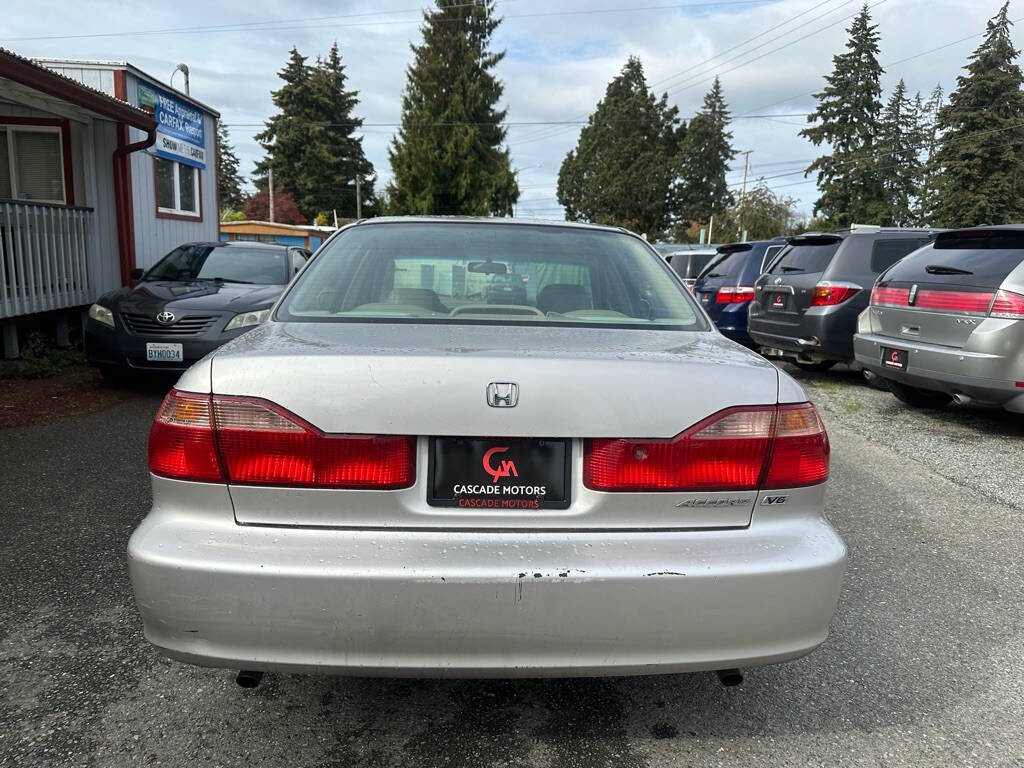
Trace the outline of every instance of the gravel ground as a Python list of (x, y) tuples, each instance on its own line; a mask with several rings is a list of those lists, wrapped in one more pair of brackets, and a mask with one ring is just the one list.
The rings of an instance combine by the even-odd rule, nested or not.
[(48, 425), (0, 430), (0, 766), (415, 766), (514, 766), (923, 765), (1024, 766), (1024, 625), (1021, 609), (1024, 423), (997, 411), (954, 409), (933, 413), (914, 412), (842, 370), (828, 375), (798, 375), (822, 410), (834, 445), (828, 513), (850, 546), (851, 562), (832, 636), (821, 650), (792, 664), (749, 671), (743, 687), (724, 690), (710, 674), (565, 681), (397, 681), (270, 675), (255, 692), (236, 688), (230, 672), (193, 668), (161, 659), (144, 641), (130, 595), (124, 560), (126, 539), (150, 503), (144, 458), (146, 431), (160, 395), (142, 392), (102, 412), (79, 415)]

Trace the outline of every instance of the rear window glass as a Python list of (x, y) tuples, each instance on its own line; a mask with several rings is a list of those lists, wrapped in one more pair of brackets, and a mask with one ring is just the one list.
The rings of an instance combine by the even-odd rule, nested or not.
[(738, 279), (748, 258), (750, 258), (752, 250), (748, 249), (736, 251), (729, 253), (719, 253), (700, 274), (700, 279), (717, 278)]
[(900, 238), (902, 239), (877, 240), (872, 247), (870, 266), (871, 271), (875, 273), (881, 273), (893, 265), (908, 254), (929, 243), (929, 239), (914, 239)]
[(1010, 273), (1024, 261), (1024, 249), (1013, 248), (991, 249), (959, 249), (937, 248), (933, 246), (922, 250), (903, 260), (884, 275), (885, 281), (958, 284), (996, 288), (1000, 286)]
[(790, 245), (782, 254), (778, 261), (771, 266), (769, 274), (810, 273), (823, 272), (828, 266), (842, 241), (821, 241), (797, 242)]
[(704, 324), (687, 293), (671, 275), (666, 264), (639, 239), (619, 233), (554, 226), (423, 222), (399, 222), (354, 226), (326, 244), (285, 297), (276, 319), (294, 321), (379, 321), (429, 323), (514, 324), (662, 328), (705, 330)]
[(719, 255), (717, 252), (705, 252), (697, 251), (695, 252), (683, 252), (675, 254), (670, 261), (671, 266), (682, 279), (694, 279), (706, 268), (709, 263)]
[(767, 247), (759, 269), (759, 274), (763, 274), (776, 256), (785, 246), (781, 245), (776, 245)]

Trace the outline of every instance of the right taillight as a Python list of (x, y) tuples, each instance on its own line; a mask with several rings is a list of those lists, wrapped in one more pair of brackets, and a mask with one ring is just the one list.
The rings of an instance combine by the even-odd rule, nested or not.
[(1024, 295), (1017, 294), (1006, 290), (997, 290), (990, 312), (990, 317), (1009, 319), (1024, 319)]
[(261, 399), (187, 393), (172, 390), (164, 401), (151, 429), (149, 444), (150, 470), (155, 474), (175, 479), (235, 484), (384, 490), (408, 487), (413, 484), (415, 439), (407, 436), (349, 435), (326, 434), (277, 405)]
[(812, 404), (804, 403), (792, 405), (743, 407), (728, 409), (706, 419), (670, 440), (590, 439), (584, 443), (584, 485), (594, 490), (610, 492), (678, 491), (733, 491), (798, 487), (822, 483), (828, 478), (829, 446), (824, 427)]

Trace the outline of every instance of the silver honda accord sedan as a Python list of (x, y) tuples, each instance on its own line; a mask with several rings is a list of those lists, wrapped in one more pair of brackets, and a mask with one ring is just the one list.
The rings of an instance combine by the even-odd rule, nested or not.
[[(822, 422), (800, 386), (770, 363), (720, 336), (674, 273), (643, 239), (616, 228), (487, 219), (381, 218), (349, 225), (324, 244), (277, 303), (267, 323), (206, 356), (184, 374), (159, 408), (148, 441), (154, 505), (129, 542), (130, 574), (147, 638), (168, 656), (195, 664), (240, 670), (239, 683), (253, 685), (266, 670), (382, 676), (511, 677), (614, 675), (716, 670), (726, 683), (741, 679), (736, 669), (802, 657), (825, 641), (845, 570), (846, 548), (823, 514), (830, 448)], [(524, 285), (514, 304), (493, 303), (493, 283)]]

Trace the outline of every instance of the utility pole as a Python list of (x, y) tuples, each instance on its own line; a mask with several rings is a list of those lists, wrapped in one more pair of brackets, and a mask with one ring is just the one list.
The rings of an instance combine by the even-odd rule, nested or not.
[(743, 239), (742, 235), (743, 231), (742, 219), (743, 213), (743, 205), (745, 197), (746, 186), (749, 167), (749, 157), (753, 150), (748, 150), (741, 153), (745, 156), (744, 165), (743, 178), (739, 203), (738, 210), (737, 222), (739, 226), (739, 237)]
[(270, 167), (268, 175), (268, 185), (269, 193), (268, 197), (269, 203), (269, 219), (272, 224), (275, 220), (274, 201), (273, 170)]
[(356, 216), (357, 220), (362, 219), (361, 190), (361, 175), (357, 172), (355, 177), (356, 197)]

